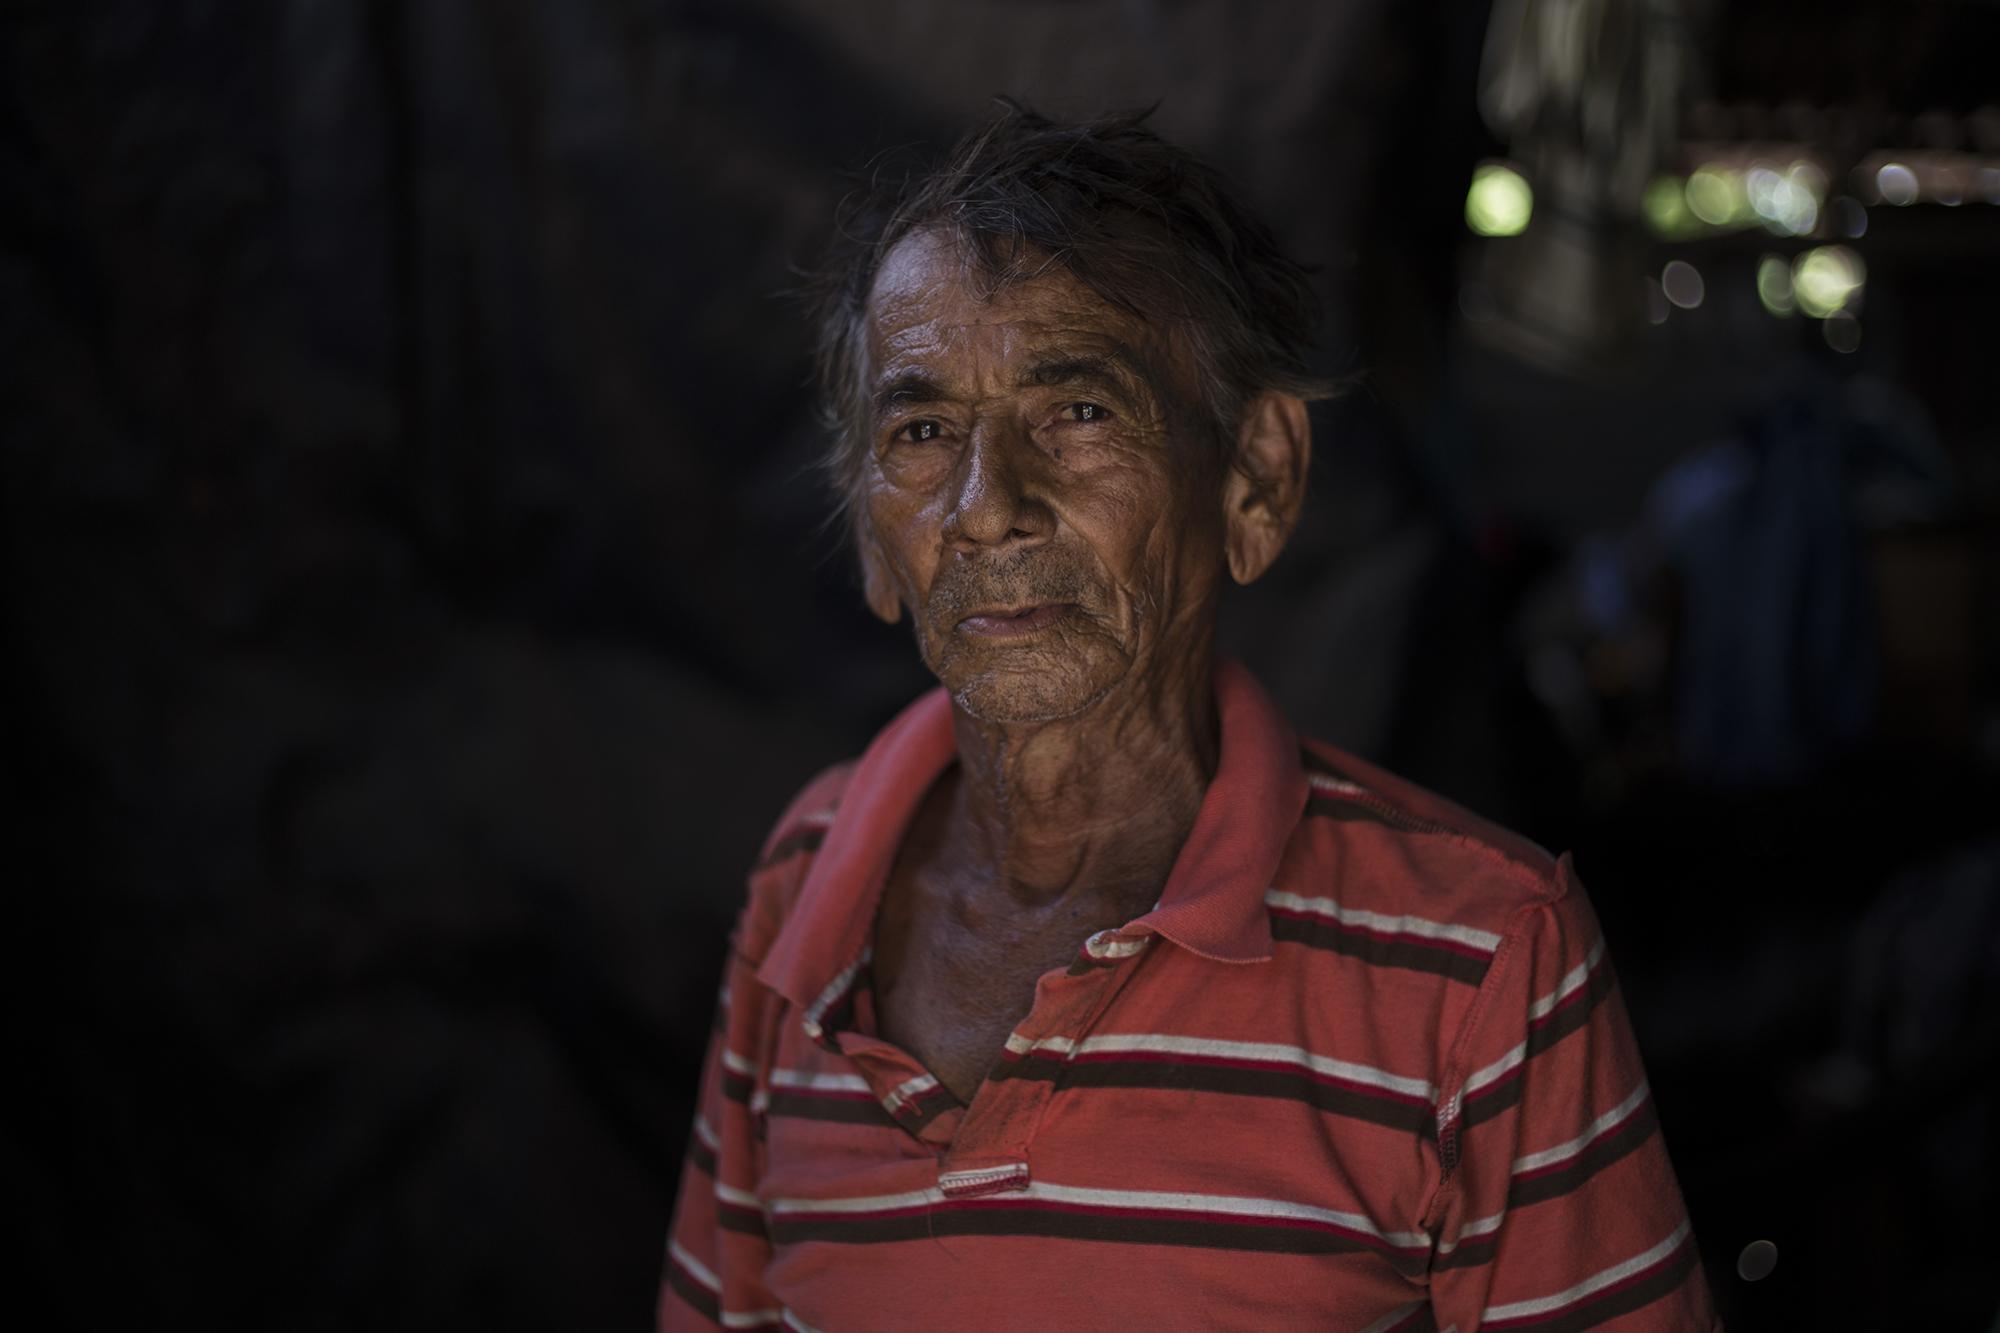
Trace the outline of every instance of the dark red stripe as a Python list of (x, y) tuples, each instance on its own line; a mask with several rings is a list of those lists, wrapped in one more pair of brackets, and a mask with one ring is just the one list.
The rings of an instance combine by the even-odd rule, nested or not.
[(1651, 1268), (1635, 1274), (1591, 1296), (1583, 1303), (1541, 1316), (1485, 1323), (1482, 1327), (1495, 1331), (1534, 1328), (1540, 1333), (1577, 1333), (1642, 1308), (1675, 1291), (1697, 1264), (1697, 1249), (1690, 1236), (1670, 1255)]
[(1427, 1303), (1413, 1310), (1405, 1319), (1390, 1327), (1383, 1333), (1438, 1333), (1433, 1310)]
[(1514, 1177), (1509, 1193), (1509, 1207), (1516, 1207), (1556, 1198), (1575, 1190), (1600, 1171), (1626, 1156), (1654, 1136), (1658, 1124), (1652, 1103), (1648, 1101), (1624, 1122), (1588, 1145), (1572, 1159)]
[(988, 1074), (990, 1079), (1023, 1078), (1049, 1080), (1066, 1089), (1095, 1087), (1173, 1091), (1202, 1091), (1299, 1101), (1326, 1112), (1429, 1136), (1434, 1132), (1434, 1116), (1429, 1102), (1370, 1086), (1323, 1077), (1308, 1070), (1243, 1061), (1165, 1053), (1106, 1052), (1068, 1058), (1037, 1055), (1001, 1059)]
[(1597, 966), (1589, 975), (1583, 985), (1531, 1025), (1527, 1041), (1527, 1055), (1531, 1057), (1552, 1046), (1566, 1036), (1582, 1027), (1595, 1007), (1615, 988), (1616, 979), (1608, 957), (1600, 956)]
[(765, 1218), (761, 1210), (718, 1198), (716, 1202), (718, 1222), (722, 1228), (754, 1236), (763, 1239), (768, 1239)]
[(713, 1151), (697, 1138), (691, 1140), (687, 1154), (688, 1162), (713, 1179), (717, 1169), (717, 1160)]
[(940, 1115), (960, 1105), (956, 1097), (941, 1083), (904, 1099), (893, 1114), (896, 1121), (912, 1133), (919, 1133)]
[(703, 1285), (677, 1261), (669, 1256), (666, 1277), (668, 1287), (696, 1311), (712, 1322), (720, 1322), (720, 1304), (718, 1296)]
[(1462, 1243), (1447, 1254), (1436, 1259), (1432, 1265), (1432, 1271), (1446, 1271), (1454, 1269), (1477, 1266), (1491, 1261), (1497, 1249), (1497, 1234), (1489, 1233)]
[(1484, 979), (1492, 957), (1465, 946), (1356, 928), (1316, 914), (1273, 906), (1270, 910), (1272, 936), (1277, 940), (1328, 951), (1372, 964), (1426, 972), (1477, 986)]
[(1498, 1081), (1463, 1099), (1459, 1124), (1466, 1127), (1475, 1125), (1519, 1104), (1523, 1089), (1523, 1075), (1527, 1065), (1526, 1060)]
[(724, 1096), (731, 1100), (747, 1104), (753, 1089), (753, 1083), (749, 1076), (725, 1068), (721, 1072), (721, 1085)]
[(1116, 1243), (1166, 1245), (1270, 1253), (1323, 1254), (1369, 1250), (1379, 1253), (1400, 1272), (1413, 1276), (1424, 1271), (1426, 1256), (1390, 1248), (1378, 1239), (1310, 1223), (1214, 1216), (1189, 1217), (1150, 1210), (1059, 1206), (1040, 1201), (980, 1200), (895, 1210), (877, 1214), (777, 1215), (771, 1224), (774, 1242), (781, 1245), (812, 1241), (851, 1244), (889, 1243), (948, 1235), (1032, 1236)]
[(896, 1123), (872, 1093), (844, 1094), (811, 1093), (789, 1089), (772, 1091), (769, 1104), (769, 1115), (839, 1123), (881, 1125), (892, 1125)]
[(1602, 957), (1583, 985), (1530, 1026), (1523, 1062), (1498, 1081), (1464, 1098), (1461, 1123), (1467, 1126), (1478, 1124), (1521, 1102), (1523, 1078), (1532, 1059), (1556, 1045), (1561, 1039), (1584, 1027), (1597, 1005), (1615, 989), (1615, 976), (1608, 958)]

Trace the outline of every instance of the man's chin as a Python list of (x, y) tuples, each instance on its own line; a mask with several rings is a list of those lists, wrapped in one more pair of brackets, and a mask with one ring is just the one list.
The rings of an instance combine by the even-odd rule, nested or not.
[(1053, 723), (1072, 719), (1090, 711), (1110, 690), (1116, 678), (1097, 679), (1093, 673), (1025, 664), (993, 666), (964, 674), (961, 680), (950, 679), (959, 672), (951, 672), (941, 678), (958, 707), (981, 722), (1005, 725)]

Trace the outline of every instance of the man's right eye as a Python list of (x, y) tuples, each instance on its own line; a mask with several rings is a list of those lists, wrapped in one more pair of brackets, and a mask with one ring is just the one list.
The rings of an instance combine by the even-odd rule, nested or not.
[(923, 419), (911, 422), (900, 428), (896, 435), (896, 439), (918, 443), (927, 442), (939, 438), (942, 433), (942, 424), (934, 420)]

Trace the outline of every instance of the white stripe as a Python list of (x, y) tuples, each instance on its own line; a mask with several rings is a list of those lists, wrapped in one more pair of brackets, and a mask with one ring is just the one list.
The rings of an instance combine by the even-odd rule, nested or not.
[(1455, 1238), (1439, 1243), (1436, 1250), (1439, 1257), (1450, 1254), (1467, 1241), (1487, 1234), (1498, 1229), (1507, 1214), (1503, 1211), (1487, 1217), (1476, 1219), (1461, 1226)]
[(812, 1326), (807, 1324), (788, 1308), (782, 1312), (782, 1318), (785, 1325), (797, 1333), (820, 1333), (820, 1331)]
[[(994, 1167), (946, 1172), (941, 1172), (938, 1178), (939, 1189), (948, 1198), (960, 1197), (977, 1190), (985, 1193), (990, 1187), (1018, 1180), (1025, 1182), (1029, 1173), (1026, 1162), (1017, 1162)], [(1009, 1193), (1014, 1192), (1014, 1187), (1009, 1185)]]
[(754, 1193), (735, 1187), (726, 1185), (718, 1179), (715, 1183), (715, 1194), (718, 1200), (740, 1206), (762, 1211), (762, 1202)]
[(1417, 1301), (1399, 1307), (1362, 1329), (1359, 1333), (1384, 1333), (1406, 1319), (1423, 1305), (1424, 1301)]
[(1161, 1034), (1112, 1034), (1088, 1038), (1074, 1047), (1077, 1056), (1098, 1052), (1139, 1052), (1150, 1051), (1287, 1064), (1328, 1076), (1429, 1100), (1437, 1094), (1432, 1083), (1367, 1066), (1316, 1055), (1296, 1046), (1233, 1041)]
[(778, 1068), (771, 1073), (770, 1082), (772, 1086), (820, 1091), (859, 1092), (872, 1092), (872, 1088), (864, 1077), (857, 1075), (817, 1073)]
[(1452, 1110), (1454, 1118), (1461, 1095), (1470, 1095), (1504, 1076), (1524, 1061), (1526, 1052), (1526, 1041), (1518, 1044), (1500, 1059), (1469, 1076), (1463, 1086), (1461, 1094), (1452, 1098)]
[(1563, 1144), (1520, 1157), (1513, 1162), (1512, 1173), (1516, 1175), (1575, 1157), (1593, 1142), (1628, 1119), (1646, 1100), (1648, 1085), (1642, 1080), (1637, 1088), (1619, 1105), (1592, 1122), (1580, 1136)]
[(1671, 1254), (1687, 1237), (1691, 1224), (1685, 1220), (1667, 1238), (1644, 1252), (1598, 1273), (1563, 1291), (1546, 1297), (1487, 1308), (1482, 1317), (1482, 1323), (1549, 1313), (1577, 1303), (1595, 1293), (1651, 1266)]
[(800, 825), (825, 827), (830, 826), (834, 822), (837, 811), (837, 807), (811, 812), (800, 816), (796, 822)]
[(893, 1114), (906, 1102), (912, 1098), (938, 1086), (938, 1079), (925, 1073), (913, 1078), (893, 1089), (884, 1102), (885, 1108)]
[(1273, 888), (1264, 895), (1267, 904), (1328, 918), (1349, 926), (1386, 933), (1452, 941), (1491, 955), (1502, 941), (1500, 935), (1466, 926), (1434, 921), (1410, 915), (1390, 916), (1363, 909), (1344, 908), (1331, 898), (1310, 898)]
[(1430, 1238), (1415, 1232), (1385, 1232), (1366, 1216), (1284, 1201), (1247, 1197), (1156, 1191), (1130, 1191), (1065, 1186), (1037, 1181), (1020, 1192), (1027, 1197), (1056, 1203), (1143, 1208), (1194, 1213), (1320, 1221), (1378, 1237), (1399, 1248), (1426, 1249)]
[(945, 1195), (938, 1189), (929, 1188), (897, 1194), (824, 1199), (773, 1199), (768, 1203), (772, 1214), (814, 1214), (886, 1211), (900, 1208), (939, 1204), (945, 1202)]
[[(1584, 985), (1604, 955), (1605, 943), (1601, 937), (1592, 947), (1585, 959), (1564, 976), (1554, 990), (1534, 1001), (1528, 1008), (1529, 1022), (1539, 1021)], [(1463, 1086), (1463, 1093), (1468, 1095), (1490, 1084), (1510, 1072), (1526, 1058), (1526, 1044), (1525, 1040), (1495, 1062), (1469, 1076)]]
[(1126, 939), (1117, 937), (1115, 931), (1100, 931), (1084, 940), (1084, 952), (1093, 959), (1121, 959), (1135, 955), (1146, 947), (1147, 938)]
[(802, 1025), (809, 1036), (816, 1040), (820, 1038), (822, 1030), (819, 1020), (825, 1011), (847, 988), (861, 969), (871, 960), (873, 950), (871, 946), (863, 949), (859, 957), (835, 977), (808, 1008), (802, 1017)]
[(1073, 1040), (1062, 1037), (1047, 1037), (1031, 1042), (1016, 1032), (1007, 1037), (1006, 1050), (1016, 1055), (1025, 1055), (1035, 1051), (1046, 1050), (1067, 1054), (1075, 1049), (1076, 1044)]
[[(1250, 1197), (1155, 1191), (1134, 1191), (1066, 1186), (1036, 1180), (1008, 1197), (1082, 1206), (1141, 1208), (1192, 1215), (1274, 1218), (1321, 1222), (1376, 1237), (1402, 1249), (1428, 1249), (1429, 1237), (1417, 1232), (1387, 1232), (1363, 1215), (1292, 1202)], [(773, 1214), (796, 1215), (873, 1212), (943, 1204), (947, 1197), (937, 1188), (897, 1194), (833, 1199), (775, 1199), (768, 1204)]]
[(676, 1241), (670, 1238), (668, 1244), (669, 1253), (673, 1260), (678, 1263), (701, 1284), (719, 1296), (721, 1291), (720, 1280), (714, 1272), (697, 1259)]
[(1309, 785), (1327, 791), (1344, 795), (1370, 795), (1369, 790), (1354, 782), (1323, 773), (1314, 772), (1308, 774)]
[[(677, 1242), (670, 1239), (668, 1246), (671, 1257), (720, 1301), (722, 1285), (718, 1276)], [(777, 1309), (757, 1311), (733, 1311), (722, 1308), (719, 1321), (726, 1327), (753, 1327), (786, 1317), (790, 1312)]]
[(721, 1062), (726, 1070), (754, 1079), (756, 1072), (754, 1065), (744, 1057), (725, 1046), (721, 1049)]
[(1009, 1052), (1021, 1056), (1040, 1051), (1080, 1055), (1096, 1052), (1126, 1052), (1153, 1051), (1287, 1064), (1321, 1074), (1430, 1100), (1436, 1096), (1436, 1087), (1426, 1081), (1384, 1071), (1372, 1067), (1315, 1055), (1298, 1047), (1275, 1044), (1242, 1042), (1161, 1034), (1109, 1034), (1088, 1038), (1079, 1043), (1064, 1037), (1050, 1037), (1031, 1042), (1014, 1033), (1006, 1044)]
[(1605, 943), (1601, 936), (1588, 953), (1585, 959), (1562, 978), (1555, 990), (1531, 1004), (1529, 1011), (1530, 1021), (1537, 1021), (1553, 1010), (1559, 1004), (1583, 985), (1604, 955)]
[(712, 1152), (720, 1152), (719, 1140), (715, 1132), (702, 1115), (697, 1112), (693, 1127), (696, 1139)]

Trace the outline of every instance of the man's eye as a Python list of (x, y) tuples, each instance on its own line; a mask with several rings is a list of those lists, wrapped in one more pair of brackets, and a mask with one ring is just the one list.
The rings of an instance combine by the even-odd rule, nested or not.
[(897, 431), (897, 439), (913, 442), (928, 442), (939, 438), (942, 433), (941, 423), (929, 419), (910, 422)]
[(1063, 410), (1063, 415), (1067, 420), (1092, 423), (1108, 420), (1111, 415), (1109, 410), (1098, 404), (1087, 402), (1077, 402), (1066, 405)]

